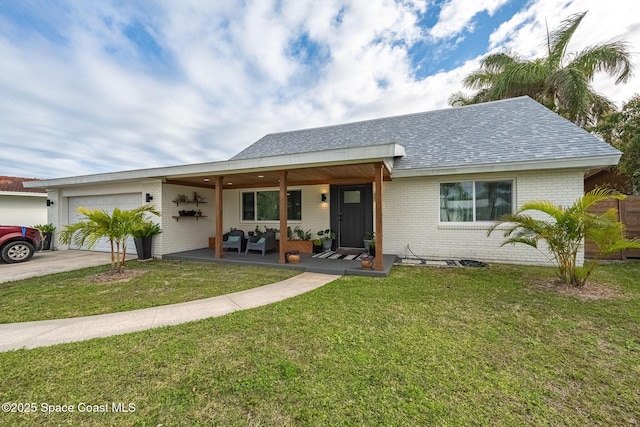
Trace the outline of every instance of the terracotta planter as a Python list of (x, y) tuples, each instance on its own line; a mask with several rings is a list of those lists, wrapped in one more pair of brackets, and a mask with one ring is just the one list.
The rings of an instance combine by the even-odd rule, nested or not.
[(371, 270), (373, 266), (373, 261), (371, 260), (361, 260), (361, 268), (367, 270)]
[(290, 254), (288, 257), (288, 262), (292, 264), (296, 264), (299, 263), (300, 259), (300, 255), (298, 254)]

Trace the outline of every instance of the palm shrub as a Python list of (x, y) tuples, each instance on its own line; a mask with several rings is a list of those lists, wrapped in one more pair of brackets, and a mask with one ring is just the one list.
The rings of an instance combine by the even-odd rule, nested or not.
[(158, 211), (151, 205), (145, 205), (131, 210), (122, 210), (116, 207), (111, 214), (104, 210), (97, 209), (93, 210), (85, 207), (78, 207), (77, 211), (84, 216), (85, 220), (65, 226), (59, 237), (62, 244), (69, 244), (73, 241), (77, 246), (91, 248), (97, 244), (100, 239), (105, 238), (109, 241), (111, 252), (111, 272), (123, 272), (127, 246), (127, 238), (133, 235), (147, 223), (146, 214), (160, 215)]
[(479, 70), (472, 72), (463, 81), (463, 86), (478, 91), (470, 96), (460, 92), (453, 94), (448, 101), (453, 107), (527, 95), (576, 124), (582, 127), (596, 123), (601, 116), (615, 109), (614, 104), (604, 96), (596, 92), (591, 84), (596, 75), (603, 73), (615, 78), (616, 85), (627, 81), (632, 77), (633, 64), (629, 44), (624, 41), (613, 41), (589, 46), (579, 52), (568, 53), (567, 48), (572, 38), (586, 14), (585, 12), (575, 14), (565, 19), (557, 30), (548, 33), (546, 41), (547, 53), (542, 58), (524, 59), (514, 52), (493, 53), (483, 59)]
[[(540, 241), (546, 242), (555, 262), (558, 267), (558, 275), (563, 283), (578, 286), (584, 285), (602, 257), (617, 251), (630, 248), (640, 248), (640, 240), (624, 238), (624, 226), (618, 219), (617, 211), (614, 207), (599, 215), (588, 211), (590, 207), (601, 201), (609, 199), (624, 199), (626, 196), (604, 189), (595, 189), (580, 198), (566, 209), (549, 201), (533, 201), (525, 203), (516, 213), (502, 216), (488, 231), (487, 237), (502, 224), (508, 224), (503, 233), (505, 239), (501, 245), (521, 243), (537, 248)], [(577, 266), (577, 257), (585, 239), (592, 242), (597, 246), (596, 257), (583, 267)], [(547, 219), (536, 219), (525, 211), (537, 211), (547, 215)]]
[(151, 237), (158, 234), (162, 232), (160, 225), (151, 221), (144, 221), (140, 226), (133, 230), (132, 235), (135, 238), (144, 238)]

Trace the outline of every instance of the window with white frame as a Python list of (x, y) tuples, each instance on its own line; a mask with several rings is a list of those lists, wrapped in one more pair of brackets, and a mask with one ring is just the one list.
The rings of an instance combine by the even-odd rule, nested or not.
[[(266, 191), (242, 192), (242, 209), (241, 216), (243, 221), (275, 221), (279, 220), (279, 191)], [(291, 190), (287, 192), (287, 199), (288, 209), (287, 216), (289, 220), (301, 220), (302, 205), (301, 198), (301, 190)]]
[(512, 213), (514, 196), (513, 191), (513, 180), (493, 180), (489, 181), (471, 181), (440, 183), (440, 222), (464, 222), (495, 221), (504, 214)]

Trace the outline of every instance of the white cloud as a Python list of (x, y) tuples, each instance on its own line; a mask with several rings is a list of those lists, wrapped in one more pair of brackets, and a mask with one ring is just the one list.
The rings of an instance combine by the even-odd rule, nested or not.
[(510, 0), (450, 0), (442, 6), (437, 24), (430, 30), (429, 34), (435, 39), (449, 38), (454, 37), (465, 30), (472, 32), (474, 27), (473, 18), (480, 13), (485, 12), (491, 16), (495, 13), (494, 12)]
[[(0, 13), (0, 56), (3, 62), (0, 84), (0, 171), (8, 175), (54, 177), (227, 159), (267, 133), (447, 107), (447, 98), (461, 87), (462, 78), (477, 67), (479, 58), (465, 62), (462, 66), (417, 80), (407, 51), (412, 42), (420, 40), (429, 29), (419, 27), (420, 14), (427, 10), (427, 1), (356, 0), (211, 2), (206, 0), (166, 1), (115, 7), (110, 3), (69, 2), (63, 9), (47, 4), (41, 17), (48, 27), (40, 33), (14, 25)], [(492, 34), (491, 49), (510, 48), (524, 54), (538, 55), (544, 38), (544, 17), (552, 29), (569, 14), (583, 9), (583, 1), (536, 0)], [(584, 6), (591, 9), (575, 38), (575, 49), (619, 35), (629, 39), (640, 50), (640, 32), (633, 18), (640, 15), (635, 0), (616, 8), (591, 0)], [(493, 14), (505, 1), (497, 0), (483, 2), (452, 0), (444, 5), (431, 35), (452, 43), (482, 12)], [(151, 62), (123, 31), (135, 22), (143, 24), (163, 51)], [(325, 62), (302, 63), (289, 55), (291, 43), (304, 34), (326, 52)], [(637, 77), (629, 85), (613, 87), (611, 80), (595, 83), (598, 88), (618, 102), (639, 91)]]

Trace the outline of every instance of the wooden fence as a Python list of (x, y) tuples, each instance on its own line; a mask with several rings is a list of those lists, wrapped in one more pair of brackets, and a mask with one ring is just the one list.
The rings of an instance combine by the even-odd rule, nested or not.
[[(618, 211), (618, 219), (625, 225), (627, 238), (636, 238), (640, 239), (640, 196), (629, 196), (623, 200), (609, 200), (598, 203), (590, 209), (590, 212), (597, 213), (602, 213), (611, 208), (616, 208)], [(628, 249), (630, 250), (619, 251), (605, 258), (606, 259), (613, 259), (624, 260), (628, 258), (640, 258), (640, 249)], [(596, 248), (594, 244), (587, 242), (585, 246), (585, 258), (591, 259), (595, 256)]]

